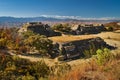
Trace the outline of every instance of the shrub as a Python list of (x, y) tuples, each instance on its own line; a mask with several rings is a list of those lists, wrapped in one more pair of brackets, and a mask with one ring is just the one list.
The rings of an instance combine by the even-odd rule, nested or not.
[(107, 31), (108, 30), (109, 31), (113, 31), (114, 30), (113, 27), (108, 27)]
[(38, 35), (40, 34), (32, 36), (31, 36), (24, 40), (24, 41), (26, 45), (36, 49), (37, 50), (38, 50), (41, 55), (49, 55), (47, 54), (51, 55), (53, 45), (51, 40), (50, 40), (46, 37), (42, 35)]
[(69, 24), (57, 24), (53, 26), (52, 29), (57, 31), (64, 32), (70, 32), (71, 31), (71, 27), (70, 29)]
[(0, 79), (3, 80), (9, 80), (7, 79), (12, 80), (17, 80), (15, 79), (22, 80), (37, 80), (41, 77), (43, 77), (43, 78), (48, 76), (50, 73), (49, 67), (44, 61), (36, 62), (31, 62), (28, 60), (20, 58), (17, 56), (12, 56), (0, 55)]
[(99, 65), (103, 65), (107, 63), (109, 61), (113, 59), (113, 55), (110, 51), (109, 49), (105, 48), (103, 50), (99, 49), (96, 51), (97, 55), (97, 59), (96, 57), (97, 62)]
[(61, 76), (71, 70), (71, 66), (69, 64), (65, 63), (57, 63), (51, 67), (51, 73), (52, 75)]
[(26, 39), (31, 36), (36, 35), (35, 33), (29, 30), (26, 32), (24, 32), (22, 33), (23, 39)]
[(36, 80), (35, 77), (32, 76), (28, 74), (25, 76), (21, 76), (16, 79), (17, 80)]
[(30, 67), (30, 71), (29, 71), (31, 75), (35, 76), (37, 79), (41, 77), (47, 77), (48, 76), (50, 72), (49, 67), (42, 59), (40, 62), (35, 63), (31, 66), (28, 67)]
[(85, 57), (85, 58), (89, 58), (93, 56), (91, 55), (96, 55), (96, 53), (97, 49), (94, 44), (91, 44), (88, 50), (85, 50), (83, 53)]

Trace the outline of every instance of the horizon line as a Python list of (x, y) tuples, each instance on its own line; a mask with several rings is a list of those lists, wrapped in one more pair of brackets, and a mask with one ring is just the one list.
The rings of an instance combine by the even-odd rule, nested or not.
[(69, 19), (82, 20), (120, 20), (120, 17), (88, 17), (74, 16), (68, 16), (54, 15), (41, 15), (39, 16), (0, 16), (1, 17), (7, 17), (20, 18), (33, 18), (42, 17), (49, 18), (62, 19)]

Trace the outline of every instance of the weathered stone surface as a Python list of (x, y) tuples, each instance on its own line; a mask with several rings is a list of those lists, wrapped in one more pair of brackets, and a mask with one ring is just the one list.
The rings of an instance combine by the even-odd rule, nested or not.
[(77, 35), (84, 34), (91, 34), (98, 33), (105, 30), (105, 28), (102, 24), (100, 25), (75, 25), (75, 26), (71, 28), (73, 32), (73, 34)]
[(49, 25), (47, 24), (43, 24), (40, 22), (32, 22), (24, 24), (22, 28), (20, 28), (19, 32), (22, 33), (22, 32), (26, 32), (26, 31), (30, 30), (41, 35), (44, 35), (49, 37), (52, 36), (57, 36), (61, 35), (61, 34), (52, 30), (51, 29)]
[(62, 51), (63, 55), (64, 55), (65, 59), (73, 58), (81, 56), (83, 56), (83, 52), (86, 50), (88, 50), (92, 47), (98, 49), (102, 47), (106, 47), (107, 45), (105, 41), (104, 43), (104, 40), (98, 37), (94, 38), (86, 39), (82, 40), (74, 41), (63, 43), (59, 43), (59, 49), (57, 50)]

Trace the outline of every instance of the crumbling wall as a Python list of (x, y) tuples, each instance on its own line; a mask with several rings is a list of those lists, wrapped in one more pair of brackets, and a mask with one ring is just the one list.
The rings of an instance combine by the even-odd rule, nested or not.
[(104, 40), (98, 37), (94, 38), (92, 38), (88, 39), (75, 41), (63, 43), (57, 43), (59, 44), (58, 48), (59, 52), (62, 52), (59, 54), (63, 54), (65, 58), (66, 59), (78, 57), (83, 56), (84, 51), (87, 50), (88, 50), (92, 47), (96, 48), (97, 49), (101, 48), (102, 47), (106, 47), (107, 45), (105, 41), (104, 43)]
[(32, 22), (24, 24), (22, 28), (19, 28), (21, 29), (17, 32), (23, 33), (21, 32), (25, 32), (29, 30), (33, 31), (33, 32), (38, 34), (48, 36), (46, 37), (56, 36), (60, 36), (61, 34), (52, 30), (48, 24), (43, 24), (40, 22)]
[(73, 34), (79, 35), (82, 34), (94, 34), (99, 33), (103, 31), (105, 31), (105, 27), (103, 25), (99, 26), (95, 26), (89, 25), (90, 26), (85, 26), (77, 25), (79, 26), (72, 27), (73, 32), (72, 30)]

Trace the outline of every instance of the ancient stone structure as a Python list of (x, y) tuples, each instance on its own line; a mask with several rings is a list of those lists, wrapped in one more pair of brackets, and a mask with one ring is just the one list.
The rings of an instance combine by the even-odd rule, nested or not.
[(55, 32), (52, 30), (51, 29), (49, 25), (47, 24), (43, 24), (40, 22), (32, 22), (24, 24), (22, 28), (19, 28), (21, 29), (17, 32), (23, 33), (21, 32), (25, 32), (29, 30), (33, 31), (35, 33), (39, 33), (37, 34), (48, 36), (48, 37), (52, 36), (56, 36), (61, 35), (60, 33), (56, 32)]
[(91, 48), (95, 48), (96, 50), (102, 47), (107, 47), (106, 41), (105, 43), (104, 40), (98, 37), (94, 38), (91, 38), (80, 40), (68, 42), (63, 42), (65, 43), (58, 42), (57, 45), (59, 44), (58, 49), (60, 53), (61, 51), (65, 59), (69, 59), (78, 57), (83, 56), (84, 56), (84, 51), (86, 50), (90, 50)]
[(73, 32), (73, 34), (77, 35), (84, 34), (93, 34), (98, 33), (105, 30), (105, 27), (101, 24), (97, 25), (89, 24), (83, 24), (85, 25), (82, 24), (80, 25), (76, 25), (71, 28)]

